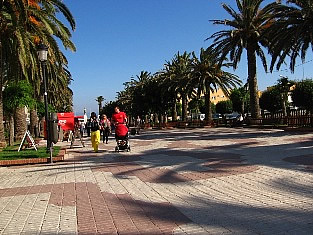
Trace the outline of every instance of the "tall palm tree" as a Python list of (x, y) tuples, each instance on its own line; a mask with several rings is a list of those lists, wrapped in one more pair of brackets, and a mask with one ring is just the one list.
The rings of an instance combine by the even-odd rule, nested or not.
[(179, 94), (182, 101), (182, 120), (186, 122), (187, 116), (187, 105), (188, 99), (189, 89), (188, 82), (189, 84), (191, 78), (192, 64), (191, 53), (187, 53), (186, 51), (182, 54), (178, 53), (174, 55), (174, 57), (171, 62), (172, 77), (172, 81), (171, 81), (173, 90), (176, 90), (176, 94)]
[(305, 61), (307, 50), (313, 46), (313, 37), (312, 33), (313, 29), (313, 0), (287, 0), (288, 5), (279, 4), (275, 11), (273, 23), (267, 30), (271, 38), (271, 51), (272, 55), (271, 70), (273, 70), (276, 62), (276, 67), (278, 70), (285, 61), (286, 57), (290, 57), (290, 63), (289, 65), (292, 72), (293, 72), (296, 64), (296, 60), (299, 56), (304, 61)]
[[(14, 59), (14, 61), (21, 61), (27, 57), (27, 41), (24, 35), (26, 35), (26, 30), (22, 26), (27, 19), (26, 9), (27, 5), (25, 1), (13, 0), (11, 1), (1, 1), (0, 9), (0, 87), (3, 87), (8, 76), (7, 76), (12, 66), (8, 67), (10, 65), (8, 60), (12, 59), (12, 45), (15, 43), (19, 48), (19, 53), (14, 53), (17, 55)], [(4, 133), (3, 116), (3, 93), (1, 88), (0, 91), (0, 148), (6, 145)], [(21, 62), (21, 66), (25, 72), (25, 64)]]
[[(65, 48), (75, 51), (75, 46), (70, 40), (71, 34), (69, 30), (58, 18), (57, 14), (62, 13), (73, 30), (75, 27), (75, 22), (70, 12), (61, 0), (31, 0), (27, 1), (15, 0), (10, 1), (4, 1), (1, 6), (0, 21), (0, 51), (1, 65), (0, 63), (1, 88), (5, 81), (3, 77), (4, 75), (4, 69), (8, 78), (15, 77), (19, 79), (29, 79), (32, 83), (37, 84), (36, 88), (40, 87), (40, 78), (41, 78), (36, 48), (40, 40), (49, 46), (49, 59), (47, 65), (48, 74), (56, 68), (60, 71), (63, 65), (68, 63), (61, 51), (55, 38), (59, 38)], [(1, 106), (2, 104), (2, 96), (0, 90), (0, 143), (4, 137), (1, 118), (3, 117)], [(7, 55), (5, 59), (3, 55)]]
[(240, 79), (235, 75), (231, 73), (222, 70), (223, 67), (227, 68), (233, 65), (230, 63), (224, 63), (222, 59), (216, 54), (211, 50), (205, 50), (201, 47), (200, 56), (198, 59), (193, 52), (193, 62), (192, 83), (191, 81), (192, 86), (197, 88), (198, 96), (203, 92), (205, 96), (205, 119), (210, 123), (212, 120), (212, 114), (210, 96), (211, 98), (211, 92), (216, 92), (219, 87), (227, 97), (230, 93), (230, 89), (234, 88), (241, 83)]
[(105, 100), (103, 96), (98, 96), (96, 99), (96, 100), (98, 103), (99, 110), (98, 114), (102, 113), (101, 112), (102, 106), (102, 102)]
[(146, 71), (141, 71), (139, 75), (136, 75), (136, 79), (132, 78), (130, 83), (128, 84), (129, 88), (128, 91), (131, 92), (131, 101), (129, 105), (128, 110), (129, 115), (142, 115), (150, 113), (152, 109), (151, 100), (151, 96), (149, 99), (148, 97), (151, 92), (149, 85), (150, 84), (153, 77), (150, 72)]
[(257, 75), (257, 64), (256, 60), (257, 56), (261, 59), (264, 68), (267, 72), (267, 64), (265, 55), (261, 46), (268, 47), (268, 40), (264, 32), (271, 21), (274, 7), (278, 5), (277, 3), (271, 3), (262, 8), (261, 5), (265, 0), (236, 0), (238, 10), (237, 12), (230, 6), (226, 4), (221, 5), (224, 9), (232, 18), (231, 20), (226, 19), (222, 20), (210, 20), (215, 24), (229, 27), (229, 29), (222, 30), (213, 34), (209, 39), (214, 39), (211, 48), (212, 48), (220, 53), (222, 59), (229, 55), (230, 59), (233, 63), (233, 67), (237, 68), (238, 63), (241, 59), (242, 53), (245, 49), (247, 53), (248, 71), (248, 79), (250, 95), (250, 100), (251, 114), (253, 118), (259, 117), (260, 113), (258, 92)]
[(174, 84), (174, 69), (171, 62), (170, 61), (166, 61), (166, 62), (163, 69), (157, 73), (162, 82), (163, 88), (164, 86), (164, 91), (166, 91), (172, 107), (172, 119), (173, 121), (177, 121), (177, 94), (176, 87)]
[[(56, 110), (62, 112), (71, 110), (72, 102), (72, 91), (68, 88), (69, 82), (69, 71), (66, 69), (67, 65), (67, 61), (54, 37), (59, 38), (65, 48), (75, 51), (75, 47), (70, 40), (71, 34), (69, 30), (57, 19), (56, 14), (57, 11), (63, 12), (71, 27), (74, 31), (75, 23), (71, 15), (65, 5), (59, 1), (43, 2), (40, 8), (37, 1), (33, 1), (32, 5), (28, 8), (29, 12), (30, 21), (27, 27), (27, 29), (32, 39), (31, 48), (35, 57), (32, 63), (35, 67), (30, 72), (28, 69), (29, 78), (36, 88), (35, 92), (35, 96), (38, 100), (42, 100), (43, 92), (41, 84), (38, 80), (41, 76), (38, 64), (36, 52), (37, 44), (41, 41), (45, 43), (49, 46), (49, 59), (47, 62), (47, 76), (49, 77), (48, 84), (48, 91), (49, 103), (54, 105)], [(31, 109), (31, 126), (37, 126), (36, 110)]]

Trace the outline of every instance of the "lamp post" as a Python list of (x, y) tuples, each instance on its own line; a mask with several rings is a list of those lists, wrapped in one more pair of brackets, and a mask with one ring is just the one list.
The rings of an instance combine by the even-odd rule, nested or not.
[(39, 61), (41, 62), (42, 68), (43, 79), (44, 87), (44, 94), (45, 114), (46, 131), (47, 145), (47, 150), (49, 151), (50, 155), (50, 163), (54, 162), (53, 161), (52, 154), (52, 148), (50, 138), (50, 131), (48, 117), (48, 99), (47, 88), (46, 69), (46, 64), (48, 53), (48, 47), (44, 44), (41, 43), (38, 47), (38, 53)]

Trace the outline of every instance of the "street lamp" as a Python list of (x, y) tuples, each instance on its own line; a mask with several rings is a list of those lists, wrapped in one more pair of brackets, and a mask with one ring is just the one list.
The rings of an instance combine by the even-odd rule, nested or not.
[(39, 59), (40, 63), (41, 61), (43, 78), (44, 88), (44, 94), (45, 114), (46, 131), (47, 145), (47, 150), (49, 150), (50, 156), (50, 163), (54, 162), (53, 161), (52, 154), (52, 148), (50, 138), (50, 131), (48, 117), (48, 98), (47, 89), (46, 70), (46, 64), (48, 53), (48, 47), (44, 44), (41, 43), (38, 47), (38, 51), (37, 51)]

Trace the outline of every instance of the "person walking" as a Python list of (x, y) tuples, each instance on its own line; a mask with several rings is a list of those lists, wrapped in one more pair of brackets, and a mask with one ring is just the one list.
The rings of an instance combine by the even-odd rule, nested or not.
[(105, 114), (104, 115), (103, 113), (102, 118), (100, 123), (103, 134), (103, 144), (105, 141), (107, 145), (108, 143), (108, 137), (111, 132), (111, 123)]
[(86, 124), (87, 136), (90, 137), (91, 123), (91, 119), (88, 119)]
[[(115, 137), (117, 140), (118, 136), (118, 132), (119, 132), (118, 128), (124, 129), (125, 131), (125, 128), (124, 128), (127, 123), (127, 118), (126, 113), (125, 113), (121, 111), (120, 110), (118, 106), (116, 106), (114, 110), (114, 112), (111, 119), (113, 124), (115, 127)], [(126, 129), (128, 130), (127, 127)]]
[[(103, 126), (104, 122), (104, 115), (101, 115), (100, 118), (99, 122), (100, 130), (100, 139), (102, 135), (103, 137), (104, 135), (104, 124)], [(104, 141), (103, 142), (104, 144)]]
[(137, 118), (135, 122), (136, 132), (138, 134), (139, 134), (141, 126), (141, 121), (140, 116), (137, 116)]
[(122, 124), (126, 124), (127, 122), (127, 118), (126, 113), (125, 113), (121, 111), (120, 110), (118, 106), (116, 106), (114, 110), (114, 112), (112, 116), (112, 123), (115, 125)]
[(98, 151), (98, 146), (100, 142), (100, 128), (96, 113), (94, 112), (91, 113), (90, 122), (91, 137), (92, 147), (93, 147), (95, 152), (97, 153)]

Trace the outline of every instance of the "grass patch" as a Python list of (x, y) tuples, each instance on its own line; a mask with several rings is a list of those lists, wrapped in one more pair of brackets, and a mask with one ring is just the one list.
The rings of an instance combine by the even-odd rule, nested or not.
[[(37, 148), (37, 152), (35, 149), (24, 149), (19, 152), (18, 153), (18, 149), (19, 145), (15, 145), (13, 146), (9, 146), (0, 150), (0, 160), (15, 160), (19, 159), (38, 158), (46, 158), (50, 157), (49, 153), (46, 152), (46, 147), (41, 147)], [(58, 155), (60, 150), (60, 146), (54, 146), (53, 149), (53, 155), (54, 157)]]

